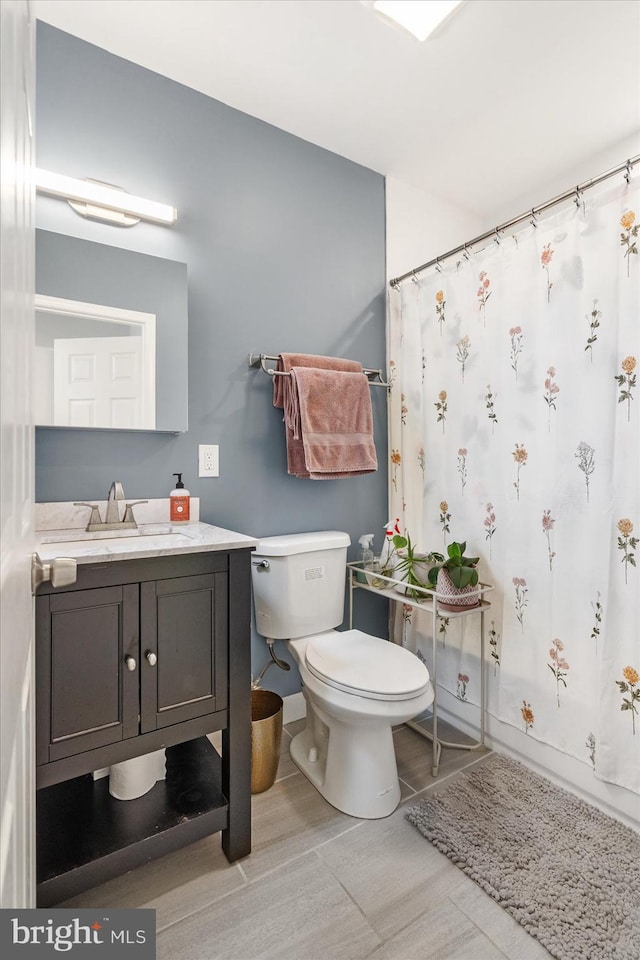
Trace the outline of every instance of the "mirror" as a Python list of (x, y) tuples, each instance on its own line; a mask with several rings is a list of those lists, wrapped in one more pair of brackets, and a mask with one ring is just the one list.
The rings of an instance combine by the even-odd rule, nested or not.
[(42, 230), (36, 230), (36, 360), (33, 401), (35, 424), (45, 426), (183, 432), (188, 427), (187, 349), (188, 345), (187, 292), (187, 269), (185, 264)]
[(155, 370), (156, 366), (155, 315), (51, 297), (35, 295), (36, 338), (35, 346), (34, 421), (41, 425), (127, 429), (156, 429)]

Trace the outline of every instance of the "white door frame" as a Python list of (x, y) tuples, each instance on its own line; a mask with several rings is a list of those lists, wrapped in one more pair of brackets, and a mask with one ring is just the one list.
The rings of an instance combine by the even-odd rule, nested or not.
[(0, 292), (2, 321), (0, 329), (0, 672), (2, 686), (0, 698), (0, 908), (30, 908), (36, 905), (35, 836), (35, 802), (34, 617), (30, 583), (34, 504), (34, 429), (31, 420), (31, 385), (34, 351), (35, 316), (33, 307), (35, 230), (34, 221), (35, 191), (33, 182), (34, 150), (33, 124), (35, 96), (35, 22), (30, 5), (22, 0), (2, 0), (0, 7), (0, 107), (2, 179), (0, 189)]
[(156, 391), (156, 314), (66, 299), (36, 293), (35, 300), (35, 313), (42, 312), (60, 316), (134, 326), (139, 329), (142, 346), (142, 377), (143, 419), (146, 429), (155, 429)]

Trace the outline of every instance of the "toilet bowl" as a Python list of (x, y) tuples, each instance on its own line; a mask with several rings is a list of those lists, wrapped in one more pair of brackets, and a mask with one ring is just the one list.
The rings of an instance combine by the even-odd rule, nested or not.
[(389, 816), (396, 808), (401, 796), (391, 727), (409, 720), (428, 708), (433, 701), (433, 690), (426, 667), (410, 652), (399, 646), (353, 629), (289, 641), (288, 646), (300, 671), (307, 708), (307, 727), (293, 738), (290, 749), (292, 760), (329, 802), (343, 812), (358, 818), (373, 819)]
[(294, 763), (329, 803), (346, 814), (366, 820), (389, 816), (401, 799), (391, 727), (417, 716), (429, 707), (435, 697), (427, 668), (421, 660), (402, 647), (358, 630), (335, 631), (343, 617), (348, 535), (341, 532), (327, 531), (267, 538), (259, 541), (252, 563), (257, 630), (270, 639), (285, 639), (299, 670), (307, 708), (306, 728), (293, 738), (290, 749)]

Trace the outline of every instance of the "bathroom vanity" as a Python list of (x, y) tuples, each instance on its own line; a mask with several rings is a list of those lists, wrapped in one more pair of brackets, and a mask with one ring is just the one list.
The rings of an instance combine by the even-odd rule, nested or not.
[[(41, 583), (36, 596), (36, 746), (38, 906), (50, 906), (139, 865), (220, 830), (223, 850), (231, 862), (250, 853), (251, 751), (250, 696), (250, 559), (255, 539), (197, 522), (140, 530), (139, 535), (119, 538), (64, 540), (64, 532), (40, 531), (37, 552), (44, 563), (68, 556), (77, 562), (77, 582), (61, 587)], [(166, 747), (166, 778), (136, 800), (116, 800), (110, 794), (108, 777), (95, 778), (92, 772)], [(222, 749), (219, 755), (207, 735), (221, 730)]]

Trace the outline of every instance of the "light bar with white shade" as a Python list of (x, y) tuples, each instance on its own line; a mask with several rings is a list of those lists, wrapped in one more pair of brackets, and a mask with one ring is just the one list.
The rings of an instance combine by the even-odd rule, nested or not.
[[(96, 181), (78, 179), (40, 169), (35, 169), (35, 181), (37, 192), (65, 199), (76, 209), (84, 215), (100, 220), (104, 212), (104, 219), (124, 225), (130, 225), (141, 219), (169, 226), (177, 221), (177, 212), (175, 207), (130, 194), (118, 187)], [(114, 219), (109, 213), (118, 215), (122, 220)], [(87, 205), (85, 209), (78, 209), (77, 205)]]
[(374, 0), (373, 9), (383, 16), (394, 21), (409, 32), (419, 40), (423, 41), (436, 30), (460, 4), (462, 0)]

